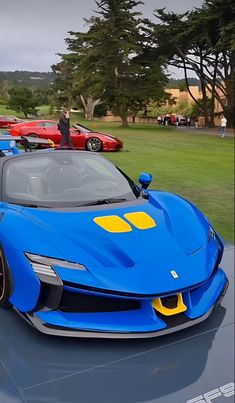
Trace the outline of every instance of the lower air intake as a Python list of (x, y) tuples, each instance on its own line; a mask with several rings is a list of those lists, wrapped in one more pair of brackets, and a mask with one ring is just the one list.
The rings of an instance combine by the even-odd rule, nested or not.
[(61, 306), (57, 309), (63, 312), (84, 313), (107, 312), (127, 311), (136, 310), (140, 309), (141, 305), (140, 301), (136, 300), (116, 298), (103, 297), (71, 292), (64, 289), (60, 305)]

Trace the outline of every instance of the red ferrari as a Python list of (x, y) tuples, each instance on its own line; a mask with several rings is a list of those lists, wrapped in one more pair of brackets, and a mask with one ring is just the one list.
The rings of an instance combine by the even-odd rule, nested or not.
[[(95, 132), (81, 125), (77, 124), (70, 129), (72, 144), (78, 149), (88, 150), (93, 152), (104, 151), (115, 151), (119, 150), (123, 148), (123, 144), (121, 140), (109, 134)], [(61, 138), (61, 134), (59, 130), (55, 121), (45, 120), (38, 120), (36, 121), (26, 122), (21, 124), (15, 125), (10, 129), (10, 134), (14, 136), (25, 135), (23, 136), (38, 137), (52, 140), (56, 146), (60, 144)], [(35, 149), (39, 146), (35, 144)]]
[(17, 124), (23, 122), (21, 119), (19, 119), (16, 117), (10, 115), (6, 115), (2, 116), (1, 114), (0, 119), (0, 128), (7, 128), (11, 126), (12, 125)]
[(18, 123), (11, 126), (10, 127), (10, 131), (11, 135), (16, 136), (22, 135), (21, 134), (21, 130), (24, 129), (30, 129), (31, 131), (31, 127), (34, 130), (33, 128), (37, 129), (42, 128), (57, 127), (57, 123), (55, 121), (51, 120), (41, 120), (37, 119), (39, 120), (32, 120), (22, 121)]

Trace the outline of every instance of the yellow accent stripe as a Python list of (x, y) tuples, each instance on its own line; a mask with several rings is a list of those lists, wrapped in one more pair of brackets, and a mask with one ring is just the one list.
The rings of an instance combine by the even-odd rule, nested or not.
[(114, 233), (116, 233), (131, 232), (132, 230), (131, 226), (128, 223), (118, 216), (114, 215), (110, 216), (108, 216), (98, 217), (94, 218), (93, 221), (102, 228), (109, 232)]
[(154, 299), (152, 303), (154, 309), (155, 309), (162, 314), (166, 316), (171, 316), (176, 314), (181, 313), (187, 310), (187, 306), (184, 304), (182, 295), (181, 293), (177, 295), (178, 299), (176, 308), (172, 308), (172, 309), (164, 307), (162, 304), (161, 298)]
[(144, 212), (134, 212), (132, 213), (123, 214), (125, 215), (123, 216), (137, 228), (140, 229), (149, 229), (154, 227), (157, 225), (153, 218), (152, 218), (147, 214)]

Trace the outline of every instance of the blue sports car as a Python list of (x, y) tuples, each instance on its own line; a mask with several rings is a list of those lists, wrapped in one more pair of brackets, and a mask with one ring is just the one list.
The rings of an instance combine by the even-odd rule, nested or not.
[(29, 323), (42, 332), (53, 335), (72, 336), (131, 338), (158, 336), (189, 327), (202, 321), (208, 317), (226, 292), (228, 281), (224, 272), (219, 266), (223, 252), (223, 242), (204, 215), (191, 203), (176, 195), (156, 190), (147, 190), (152, 175), (145, 173), (140, 175), (140, 186), (136, 185), (128, 176), (101, 155), (83, 151), (53, 149), (19, 154), (13, 143), (12, 149), (6, 150), (6, 144), (0, 152), (0, 306), (12, 306)]

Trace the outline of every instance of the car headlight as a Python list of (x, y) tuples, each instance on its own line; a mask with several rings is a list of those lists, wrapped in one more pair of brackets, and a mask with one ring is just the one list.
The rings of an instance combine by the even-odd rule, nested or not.
[(59, 266), (65, 268), (73, 269), (78, 270), (86, 270), (86, 267), (83, 265), (78, 263), (70, 262), (65, 260), (53, 258), (48, 257), (34, 254), (28, 253), (25, 252), (26, 257), (30, 260), (31, 265), (34, 271), (39, 275), (45, 275), (51, 277), (57, 277), (56, 273), (53, 269), (54, 266)]

